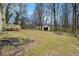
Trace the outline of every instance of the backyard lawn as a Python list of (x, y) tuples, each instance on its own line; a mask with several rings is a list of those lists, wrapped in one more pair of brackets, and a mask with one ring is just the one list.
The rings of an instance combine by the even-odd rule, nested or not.
[(64, 55), (69, 55), (67, 56), (72, 55), (79, 55), (79, 39), (76, 38), (71, 34), (59, 32), (53, 32), (43, 31), (37, 30), (33, 30), (27, 29), (29, 30), (14, 31), (8, 31), (1, 33), (0, 34), (0, 39), (4, 38), (5, 37), (18, 37), (27, 39), (32, 40), (34, 40), (34, 42), (31, 42), (27, 44), (28, 43), (18, 46), (19, 47), (9, 46), (5, 46), (0, 49), (2, 51), (0, 53), (3, 53), (0, 55), (26, 55), (35, 56), (39, 56), (44, 55), (42, 56), (46, 55), (44, 56), (50, 55), (48, 56), (57, 55), (55, 56)]

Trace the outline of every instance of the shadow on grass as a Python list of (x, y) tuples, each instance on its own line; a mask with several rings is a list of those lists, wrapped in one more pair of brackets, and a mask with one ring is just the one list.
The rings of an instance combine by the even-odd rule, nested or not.
[(34, 42), (34, 40), (28, 39), (30, 38), (25, 39), (17, 37), (13, 38), (15, 37), (7, 37), (9, 38), (4, 37), (1, 41), (0, 39), (0, 48), (7, 45), (12, 45), (16, 47), (17, 46), (24, 44), (28, 44)]
[[(15, 55), (20, 52), (23, 51), (23, 48), (17, 48), (20, 47), (22, 45), (26, 44), (30, 44), (34, 42), (35, 41), (28, 38), (29, 39), (25, 39), (17, 37), (13, 38), (15, 37), (6, 37), (8, 38), (5, 37), (1, 39), (0, 42), (0, 51), (2, 48), (2, 52), (4, 47), (7, 48), (8, 48), (7, 46), (10, 46), (8, 47), (10, 48), (15, 47), (13, 50), (14, 52), (10, 54), (7, 55), (13, 56), (11, 55)], [(0, 53), (0, 55), (4, 55), (6, 53)], [(7, 52), (8, 54), (8, 51)], [(9, 50), (9, 52), (10, 52), (10, 51)]]

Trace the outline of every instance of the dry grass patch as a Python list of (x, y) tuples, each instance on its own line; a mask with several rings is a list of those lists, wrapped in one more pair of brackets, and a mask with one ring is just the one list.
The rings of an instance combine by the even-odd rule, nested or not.
[(74, 36), (68, 33), (64, 33), (61, 35), (56, 34), (53, 32), (42, 31), (36, 30), (31, 30), (27, 29), (29, 30), (23, 30), (16, 32), (5, 32), (7, 33), (2, 35), (2, 36), (9, 37), (17, 37), (28, 38), (35, 41), (36, 42), (29, 44), (31, 45), (24, 45), (23, 48), (24, 52), (25, 51), (24, 55), (36, 55), (34, 56), (41, 55), (79, 55), (79, 40), (77, 38), (73, 37)]

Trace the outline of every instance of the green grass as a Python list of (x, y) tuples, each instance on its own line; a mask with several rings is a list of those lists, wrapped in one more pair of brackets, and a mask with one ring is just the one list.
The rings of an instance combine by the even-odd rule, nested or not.
[(24, 51), (24, 55), (79, 55), (79, 40), (72, 35), (73, 34), (67, 33), (62, 33), (62, 35), (57, 34), (54, 32), (41, 31), (37, 30), (20, 30), (22, 31), (18, 31), (6, 32), (1, 35), (1, 34), (0, 33), (1, 37), (0, 35), (0, 38), (5, 37), (16, 37), (25, 38), (29, 38), (30, 40), (34, 40), (34, 42), (32, 43), (21, 46), (21, 49), (22, 47)]

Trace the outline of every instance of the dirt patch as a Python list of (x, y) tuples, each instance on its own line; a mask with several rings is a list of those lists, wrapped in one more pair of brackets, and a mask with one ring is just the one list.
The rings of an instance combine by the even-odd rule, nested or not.
[(14, 38), (10, 37), (8, 38), (4, 38), (1, 40), (0, 41), (0, 47), (2, 47), (8, 45), (14, 45), (14, 46), (23, 44), (27, 44), (33, 42), (34, 42), (34, 40), (26, 39)]
[[(14, 55), (12, 56), (17, 55), (23, 55), (24, 53), (24, 47), (21, 46), (27, 45), (30, 44), (34, 42), (34, 40), (26, 39), (14, 38), (10, 37), (8, 38), (4, 38), (1, 40), (0, 41), (0, 48), (1, 52), (0, 50), (0, 55), (9, 55), (11, 56)], [(27, 46), (25, 46), (25, 47), (26, 47)]]

